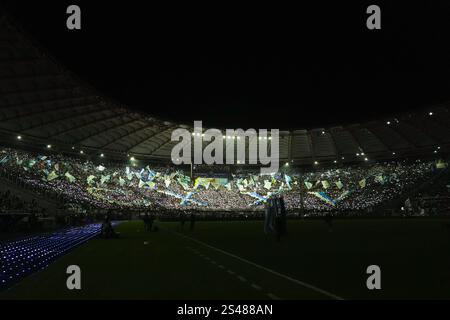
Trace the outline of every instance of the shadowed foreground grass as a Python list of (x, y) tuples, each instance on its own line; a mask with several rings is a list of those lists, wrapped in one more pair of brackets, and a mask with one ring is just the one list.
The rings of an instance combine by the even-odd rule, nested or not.
[[(288, 221), (288, 235), (279, 242), (263, 234), (263, 221), (211, 222), (197, 222), (193, 231), (189, 231), (189, 223), (181, 231), (178, 223), (158, 223), (160, 230), (156, 232), (145, 232), (141, 221), (122, 222), (116, 229), (121, 233), (120, 239), (94, 239), (82, 245), (53, 263), (46, 269), (25, 279), (10, 289), (0, 292), (0, 299), (274, 299), (328, 299), (333, 297), (329, 293), (347, 299), (361, 299), (450, 298), (450, 233), (444, 225), (450, 221), (433, 219), (353, 219), (334, 221), (332, 233), (322, 220), (304, 220)], [(81, 268), (82, 290), (68, 290), (66, 286), (66, 268), (70, 265), (77, 265)], [(374, 264), (381, 267), (381, 290), (369, 291), (366, 286), (366, 267)], [(192, 240), (186, 237), (195, 238), (210, 246)], [(310, 284), (326, 292), (309, 288)]]

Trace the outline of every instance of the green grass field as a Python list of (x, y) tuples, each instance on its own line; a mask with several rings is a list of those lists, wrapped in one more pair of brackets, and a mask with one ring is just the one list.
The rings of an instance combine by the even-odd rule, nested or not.
[[(156, 232), (145, 232), (141, 221), (124, 222), (116, 228), (121, 234), (120, 239), (95, 239), (78, 247), (68, 254), (60, 258), (43, 271), (28, 277), (8, 290), (0, 292), (0, 299), (276, 299), (331, 299), (335, 296), (347, 299), (369, 299), (450, 298), (450, 234), (445, 225), (449, 220), (425, 219), (351, 219), (334, 221), (334, 228), (330, 233), (327, 226), (322, 220), (302, 220), (288, 221), (288, 236), (277, 242), (274, 238), (263, 235), (263, 221), (238, 222), (197, 222), (193, 231), (189, 231), (189, 223), (182, 232), (178, 223), (158, 223), (160, 230)], [(66, 287), (66, 267), (73, 264), (80, 266), (82, 274), (82, 289), (70, 291)], [(373, 264), (380, 265), (382, 290), (369, 291), (366, 286), (366, 267)]]

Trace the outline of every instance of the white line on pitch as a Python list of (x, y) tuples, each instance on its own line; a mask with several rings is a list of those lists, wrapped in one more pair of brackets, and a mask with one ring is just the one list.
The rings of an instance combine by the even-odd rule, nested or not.
[(315, 286), (280, 273), (268, 268), (228, 252), (218, 248), (196, 239), (181, 234), (177, 232), (172, 232), (179, 236), (184, 238), (189, 239), (204, 246), (239, 260), (255, 267), (273, 274), (290, 281), (299, 285), (317, 292), (334, 299), (340, 300), (344, 300), (343, 298)]
[(280, 298), (275, 295), (271, 293), (267, 293), (267, 296), (272, 299), (275, 300), (280, 300)]
[(252, 282), (251, 287), (252, 287), (257, 290), (261, 290), (263, 289), (259, 286), (253, 283)]

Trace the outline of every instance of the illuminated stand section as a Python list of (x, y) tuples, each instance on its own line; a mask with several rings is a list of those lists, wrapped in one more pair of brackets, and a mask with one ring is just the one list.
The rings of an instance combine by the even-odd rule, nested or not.
[(101, 230), (101, 224), (97, 223), (84, 226), (72, 228), (46, 234), (27, 237), (18, 240), (0, 243), (0, 290), (14, 283), (19, 281), (28, 275), (46, 267), (53, 261), (77, 246), (85, 242), (98, 235)]

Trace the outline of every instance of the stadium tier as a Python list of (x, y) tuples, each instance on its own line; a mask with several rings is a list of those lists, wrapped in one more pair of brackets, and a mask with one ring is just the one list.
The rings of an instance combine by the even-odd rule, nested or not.
[(398, 161), (323, 169), (315, 168), (301, 172), (294, 169), (284, 170), (272, 175), (263, 175), (256, 173), (231, 173), (230, 178), (218, 178), (198, 177), (193, 179), (175, 166), (158, 167), (144, 164), (131, 160), (127, 164), (107, 163), (96, 164), (88, 160), (50, 153), (45, 155), (10, 149), (3, 149), (0, 154), (0, 170), (2, 177), (37, 194), (41, 194), (66, 206), (82, 206), (86, 208), (152, 210), (184, 210), (188, 209), (209, 210), (235, 210), (262, 209), (267, 199), (273, 195), (284, 195), (288, 210), (314, 214), (329, 211), (335, 211), (341, 214), (362, 214), (372, 212), (392, 200), (399, 198), (404, 200), (412, 191), (429, 184), (446, 171), (446, 163), (433, 161)]

